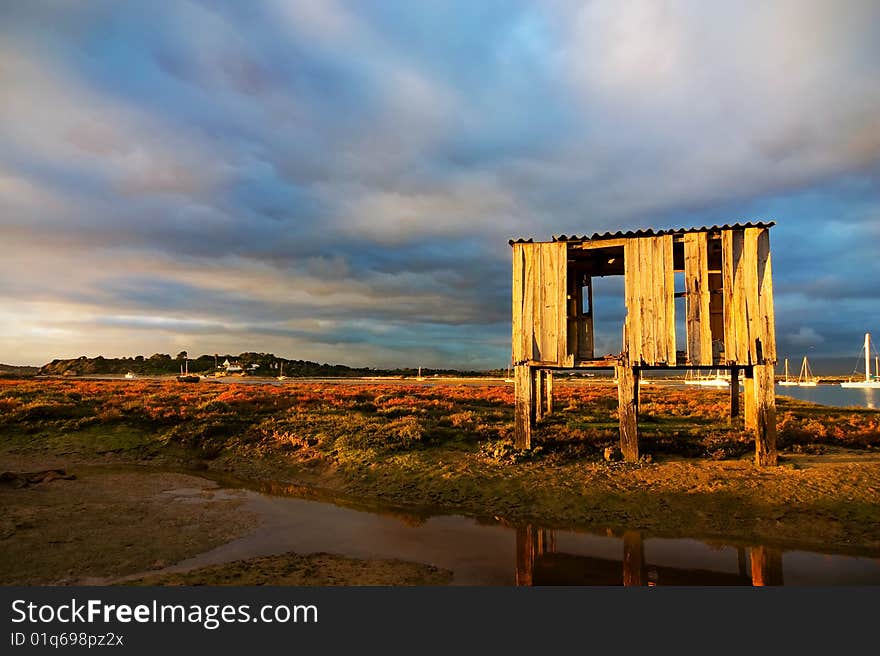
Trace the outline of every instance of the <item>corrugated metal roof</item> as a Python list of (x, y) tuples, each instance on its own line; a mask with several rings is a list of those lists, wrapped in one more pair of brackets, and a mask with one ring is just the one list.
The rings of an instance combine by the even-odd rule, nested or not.
[[(674, 235), (698, 232), (713, 232), (723, 230), (751, 228), (769, 228), (775, 225), (774, 221), (768, 222), (751, 222), (719, 225), (696, 227), (657, 230), (651, 229), (642, 229), (624, 232), (620, 231), (614, 232), (597, 233), (580, 236), (574, 235), (568, 236), (564, 234), (552, 237), (552, 242), (572, 242), (597, 241), (613, 239), (628, 238), (650, 237), (670, 234)], [(509, 240), (509, 244), (520, 243), (534, 243), (534, 239), (521, 239)]]

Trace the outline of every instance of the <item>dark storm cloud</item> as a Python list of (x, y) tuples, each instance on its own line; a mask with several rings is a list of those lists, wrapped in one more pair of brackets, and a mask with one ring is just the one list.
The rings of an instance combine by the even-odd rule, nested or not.
[[(158, 11), (152, 3), (19, 3), (5, 10), (0, 30), (0, 78), (7, 92), (0, 106), (0, 227), (6, 252), (0, 271), (10, 344), (1, 346), (0, 360), (43, 359), (123, 344), (129, 351), (156, 350), (166, 341), (191, 342), (190, 349), (235, 351), (240, 346), (353, 363), (502, 366), (509, 356), (509, 237), (723, 223), (748, 219), (777, 220), (773, 237), (779, 343), (786, 352), (844, 350), (865, 329), (880, 330), (876, 286), (880, 265), (873, 254), (880, 234), (880, 42), (874, 36), (880, 10), (875, 2), (777, 2), (761, 11), (695, 2), (521, 2), (375, 3), (268, 0), (261, 2), (175, 2)], [(597, 326), (607, 331), (603, 347), (617, 340), (622, 308), (613, 281), (596, 293)]]

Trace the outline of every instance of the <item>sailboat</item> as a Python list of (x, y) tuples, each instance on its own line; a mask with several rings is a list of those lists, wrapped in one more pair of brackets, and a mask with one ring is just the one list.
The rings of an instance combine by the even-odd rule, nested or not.
[(865, 333), (865, 340), (863, 348), (865, 361), (865, 376), (864, 380), (852, 380), (840, 383), (840, 386), (846, 388), (869, 388), (880, 389), (880, 369), (875, 362), (875, 371), (872, 376), (870, 364), (870, 354), (871, 350), (870, 337), (870, 333)]
[(286, 380), (287, 377), (283, 375), (283, 366), (284, 362), (282, 361), (280, 364), (280, 371), (278, 377), (277, 375), (277, 380), (281, 381)]
[(506, 376), (503, 382), (510, 383), (514, 382), (514, 378), (511, 377), (510, 367), (508, 366), (506, 370)]
[(780, 381), (778, 385), (785, 386), (794, 386), (799, 385), (797, 381), (791, 379), (789, 375), (789, 362), (787, 357), (784, 364), (785, 370), (785, 375), (784, 380)]
[(185, 367), (181, 364), (181, 373), (177, 377), (177, 382), (182, 382), (191, 383), (200, 381), (200, 376), (196, 374), (189, 374), (188, 369), (188, 358), (185, 361)]
[(422, 369), (420, 366), (418, 369), (418, 372), (416, 380), (420, 380), (418, 381), (424, 380), (423, 376), (422, 375)]
[(817, 386), (818, 382), (818, 377), (813, 376), (808, 363), (807, 357), (804, 356), (797, 383), (798, 386), (811, 387)]

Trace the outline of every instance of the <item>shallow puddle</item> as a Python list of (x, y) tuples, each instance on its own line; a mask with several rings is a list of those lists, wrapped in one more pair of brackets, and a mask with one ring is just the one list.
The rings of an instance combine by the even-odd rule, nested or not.
[[(545, 529), (535, 526), (512, 527), (499, 521), (482, 522), (467, 517), (448, 515), (421, 517), (412, 514), (354, 509), (328, 502), (226, 487), (210, 493), (243, 498), (243, 509), (259, 516), (262, 524), (249, 534), (161, 571), (178, 572), (237, 560), (290, 552), (305, 553), (324, 552), (365, 559), (397, 559), (430, 564), (453, 572), (453, 585), (880, 585), (880, 559), (796, 551), (783, 551), (759, 545), (747, 547), (687, 538), (645, 538), (637, 531), (604, 535), (578, 531)], [(178, 490), (169, 495), (185, 503), (195, 496), (188, 490)]]

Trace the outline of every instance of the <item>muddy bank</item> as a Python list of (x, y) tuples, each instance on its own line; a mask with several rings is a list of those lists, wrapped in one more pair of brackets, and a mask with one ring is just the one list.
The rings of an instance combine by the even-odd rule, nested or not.
[(303, 555), (289, 553), (278, 555), (254, 558), (206, 567), (180, 573), (157, 574), (130, 581), (130, 585), (261, 585), (319, 586), (339, 585), (352, 586), (429, 585), (447, 585), (451, 579), (451, 572), (428, 565), (397, 560), (356, 559), (323, 553)]
[[(256, 518), (238, 510), (239, 501), (233, 498), (214, 498), (215, 482), (192, 476), (169, 473), (104, 473), (79, 475), (73, 480), (56, 479), (26, 487), (0, 486), (0, 507), (4, 508), (0, 521), (0, 584), (72, 584), (96, 577), (113, 577), (161, 567), (214, 547), (248, 531), (255, 525)], [(188, 502), (175, 499), (173, 491), (186, 488), (193, 493)]]
[[(146, 571), (160, 570), (216, 548), (253, 531), (262, 519), (242, 507), (243, 491), (221, 489), (216, 482), (195, 475), (150, 471), (137, 471), (82, 467), (76, 475), (35, 477), (7, 476), (9, 484), (0, 486), (0, 506), (4, 511), (0, 521), (0, 585), (71, 585), (121, 583)], [(299, 554), (289, 553), (216, 565), (191, 572), (147, 575), (134, 580), (141, 585), (440, 585), (448, 582), (452, 574), (427, 565), (393, 560), (347, 558), (328, 554)], [(17, 485), (22, 480), (35, 482)]]

